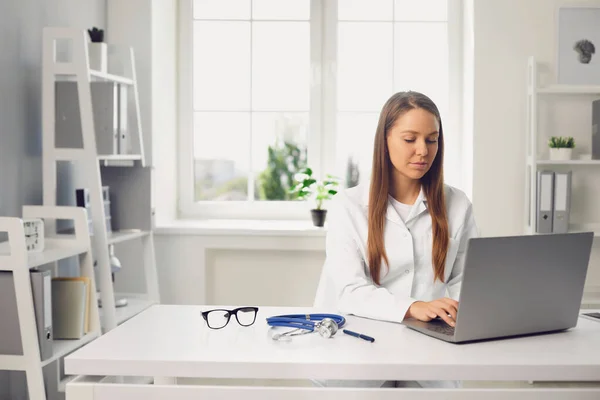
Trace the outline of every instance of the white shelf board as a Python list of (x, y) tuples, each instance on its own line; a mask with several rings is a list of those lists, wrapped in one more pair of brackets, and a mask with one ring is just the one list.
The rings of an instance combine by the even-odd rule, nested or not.
[(564, 161), (546, 160), (537, 160), (537, 164), (540, 165), (596, 165), (600, 166), (600, 160), (568, 160)]
[(49, 358), (43, 361), (42, 362), (42, 366), (48, 365), (54, 361), (67, 355), (95, 339), (100, 336), (99, 332), (90, 332), (82, 337), (81, 339), (63, 340), (53, 340), (53, 355)]
[(142, 156), (138, 154), (128, 154), (126, 155), (99, 155), (98, 158), (99, 162), (104, 166), (129, 167), (134, 166), (135, 162), (142, 160)]
[[(116, 315), (117, 325), (119, 325), (155, 304), (157, 303), (152, 300), (147, 299), (138, 294), (124, 293), (115, 293), (115, 297), (118, 298), (126, 297), (128, 301), (127, 305), (123, 307), (116, 307)], [(102, 321), (104, 310), (101, 306), (99, 309), (101, 319)]]
[(108, 244), (114, 244), (135, 239), (144, 237), (148, 235), (150, 231), (114, 231), (108, 233)]
[[(600, 238), (600, 225), (581, 225), (571, 224), (569, 227), (568, 233), (592, 232), (594, 233), (594, 238)], [(529, 227), (525, 227), (524, 232), (528, 235), (534, 235), (538, 233), (533, 230)]]
[(122, 155), (99, 155), (98, 158), (101, 161), (134, 161), (141, 160), (142, 156), (138, 154), (126, 154)]
[[(66, 238), (46, 238), (43, 252), (28, 252), (28, 264), (29, 268), (33, 268), (42, 265), (84, 253), (89, 250), (86, 245), (78, 244), (74, 235), (60, 235)], [(8, 242), (2, 242), (0, 245), (0, 255), (4, 255), (6, 256), (10, 254), (10, 247)]]
[(90, 75), (95, 78), (107, 81), (110, 81), (129, 85), (133, 85), (134, 83), (133, 79), (120, 76), (106, 73), (99, 71), (94, 70), (90, 70)]
[[(100, 379), (97, 383), (105, 384), (108, 383), (114, 384), (143, 385), (149, 385), (154, 383), (154, 377), (141, 376), (105, 376), (103, 377), (95, 377)], [(59, 382), (58, 387), (58, 391), (62, 393), (66, 392), (66, 385), (75, 380), (80, 376), (76, 375), (68, 376)]]
[(549, 86), (537, 88), (537, 92), (541, 94), (589, 94), (593, 95), (595, 94), (600, 95), (600, 85), (549, 85)]

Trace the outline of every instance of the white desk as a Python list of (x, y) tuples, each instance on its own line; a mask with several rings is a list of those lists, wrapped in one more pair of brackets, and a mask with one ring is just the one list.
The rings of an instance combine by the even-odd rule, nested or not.
[[(223, 330), (209, 330), (199, 312), (215, 307), (155, 305), (67, 357), (65, 361), (65, 374), (82, 375), (67, 385), (67, 400), (173, 399), (177, 398), (262, 399), (270, 398), (303, 399), (317, 395), (341, 395), (353, 399), (398, 398), (398, 391), (404, 391), (402, 398), (425, 399), (495, 399), (502, 399), (510, 396), (511, 400), (535, 398), (554, 399), (600, 399), (600, 388), (574, 389), (345, 389), (301, 387), (245, 387), (172, 385), (177, 382), (173, 377), (273, 379), (440, 380), (600, 381), (600, 323), (580, 318), (577, 328), (560, 333), (457, 345), (444, 342), (408, 329), (401, 325), (352, 317), (348, 318), (347, 328), (375, 337), (376, 341), (372, 343), (339, 333), (333, 339), (325, 339), (315, 334), (294, 337), (291, 342), (272, 341), (265, 317), (278, 314), (316, 312), (306, 308), (283, 308), (261, 307), (255, 325), (241, 328), (233, 318)], [(100, 376), (157, 377), (154, 384), (108, 383)]]

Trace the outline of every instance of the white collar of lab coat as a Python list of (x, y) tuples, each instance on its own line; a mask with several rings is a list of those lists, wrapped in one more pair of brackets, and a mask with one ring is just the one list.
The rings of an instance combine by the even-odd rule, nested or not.
[[(419, 193), (419, 194), (414, 204), (408, 217), (406, 222), (408, 222), (412, 219), (420, 214), (427, 209), (427, 201), (422, 186)], [(405, 225), (400, 216), (396, 210), (393, 206), (390, 200), (388, 198), (388, 205), (386, 213), (386, 218), (389, 220), (398, 224)], [(361, 190), (362, 190), (361, 202), (364, 207), (368, 207), (369, 199), (370, 182), (365, 182), (362, 186)]]

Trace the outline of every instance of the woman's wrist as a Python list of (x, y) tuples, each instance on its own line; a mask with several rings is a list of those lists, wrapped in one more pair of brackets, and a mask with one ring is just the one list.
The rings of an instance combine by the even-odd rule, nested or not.
[(411, 304), (405, 314), (404, 318), (412, 318), (413, 316), (411, 310), (414, 304), (418, 302), (416, 301), (412, 303)]

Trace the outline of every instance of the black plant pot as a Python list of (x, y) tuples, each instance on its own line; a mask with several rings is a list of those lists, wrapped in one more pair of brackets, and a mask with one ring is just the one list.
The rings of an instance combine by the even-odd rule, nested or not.
[(323, 227), (325, 222), (327, 211), (328, 210), (320, 209), (312, 209), (311, 212), (312, 220), (314, 225), (318, 227)]

